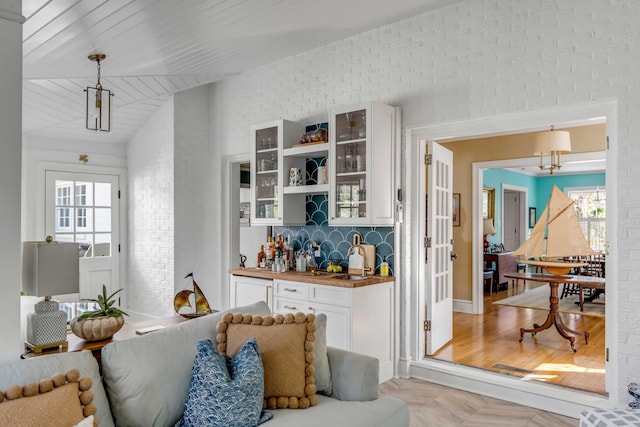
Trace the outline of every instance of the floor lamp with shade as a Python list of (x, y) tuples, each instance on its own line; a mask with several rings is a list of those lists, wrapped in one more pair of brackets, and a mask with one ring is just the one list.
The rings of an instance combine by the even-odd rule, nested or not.
[(49, 236), (46, 242), (23, 242), (22, 267), (22, 289), (24, 293), (45, 298), (35, 304), (35, 312), (29, 313), (27, 317), (27, 338), (24, 346), (37, 354), (46, 348), (61, 346), (67, 348), (67, 313), (59, 309), (59, 302), (51, 299), (52, 295), (65, 295), (79, 292), (79, 252), (77, 243), (63, 242), (53, 242)]

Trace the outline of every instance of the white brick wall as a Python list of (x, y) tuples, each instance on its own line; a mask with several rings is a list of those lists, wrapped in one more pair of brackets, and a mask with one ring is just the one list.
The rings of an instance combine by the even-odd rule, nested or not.
[(135, 312), (156, 316), (168, 316), (173, 314), (174, 276), (174, 155), (173, 97), (171, 98), (145, 124), (128, 144), (127, 157), (129, 184), (128, 238), (129, 242), (128, 283), (124, 286), (127, 291), (129, 309)]
[(211, 230), (215, 229), (212, 212), (213, 208), (212, 187), (213, 183), (220, 180), (220, 170), (211, 166), (211, 154), (209, 112), (209, 95), (207, 87), (201, 87), (179, 93), (174, 96), (174, 125), (175, 139), (174, 146), (175, 160), (174, 164), (175, 172), (174, 188), (175, 230), (175, 291), (181, 290), (191, 284), (190, 280), (184, 280), (185, 275), (191, 272), (213, 308), (220, 308), (220, 300), (214, 297), (216, 287), (215, 265), (211, 262), (212, 254), (207, 249), (215, 240)]
[[(640, 265), (640, 241), (636, 238), (640, 231), (640, 188), (632, 183), (640, 180), (640, 145), (636, 142), (640, 137), (640, 48), (640, 3), (633, 1), (603, 0), (467, 0), (448, 7), (415, 17), (257, 69), (212, 87), (212, 141), (215, 157), (214, 167), (219, 167), (222, 156), (248, 152), (248, 129), (250, 125), (282, 117), (312, 123), (326, 119), (327, 110), (333, 106), (368, 100), (375, 100), (402, 107), (404, 127), (498, 115), (615, 98), (618, 103), (618, 124), (617, 169), (608, 173), (617, 174), (620, 205), (617, 210), (618, 236), (613, 236), (619, 247), (619, 282), (615, 285), (619, 290), (618, 336), (613, 338), (618, 342), (618, 383), (624, 386), (628, 376), (635, 376), (640, 362), (640, 320), (638, 316)], [(214, 235), (220, 235), (220, 209), (216, 206)], [(221, 194), (219, 182), (215, 182), (213, 194)]]

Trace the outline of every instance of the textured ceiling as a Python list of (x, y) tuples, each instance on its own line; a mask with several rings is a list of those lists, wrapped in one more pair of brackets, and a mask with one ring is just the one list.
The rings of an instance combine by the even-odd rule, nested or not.
[[(173, 93), (219, 80), (417, 14), (454, 3), (458, 0), (99, 0), (23, 0), (23, 15), (26, 20), (23, 26), (23, 130), (25, 134), (79, 140), (93, 139), (113, 143), (126, 143), (161, 104)], [(84, 87), (96, 85), (96, 63), (88, 60), (87, 56), (93, 53), (103, 53), (108, 56), (102, 63), (102, 84), (115, 93), (112, 132), (97, 134), (84, 129)]]

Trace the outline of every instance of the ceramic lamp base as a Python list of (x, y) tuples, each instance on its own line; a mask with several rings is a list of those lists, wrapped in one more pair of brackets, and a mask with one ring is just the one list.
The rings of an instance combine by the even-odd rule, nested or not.
[(57, 301), (51, 300), (39, 301), (35, 306), (35, 312), (27, 315), (27, 343), (35, 347), (48, 348), (45, 346), (54, 346), (58, 343), (66, 342), (67, 334), (67, 314), (63, 311), (59, 310), (59, 305)]

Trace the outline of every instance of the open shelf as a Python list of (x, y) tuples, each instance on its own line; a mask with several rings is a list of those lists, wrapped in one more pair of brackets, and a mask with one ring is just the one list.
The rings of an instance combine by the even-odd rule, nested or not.
[(312, 185), (292, 186), (288, 186), (284, 187), (284, 194), (306, 194), (327, 193), (329, 190), (329, 184), (320, 184), (318, 185)]
[(310, 143), (304, 144), (289, 148), (283, 150), (283, 157), (298, 157), (303, 158), (322, 157), (326, 157), (329, 149), (329, 145), (328, 141), (323, 143)]

